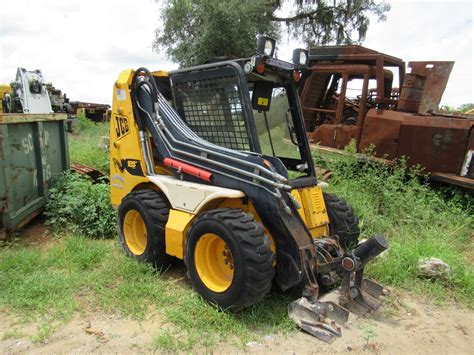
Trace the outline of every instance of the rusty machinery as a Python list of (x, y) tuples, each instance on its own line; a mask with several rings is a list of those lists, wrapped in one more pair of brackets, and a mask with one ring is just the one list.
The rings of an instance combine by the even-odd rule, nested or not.
[(8, 85), (0, 85), (0, 112), (11, 113), (67, 113), (69, 118), (73, 118), (78, 114), (82, 113), (86, 117), (95, 122), (104, 121), (109, 121), (110, 117), (110, 105), (97, 103), (93, 103), (78, 101), (72, 101), (60, 90), (55, 88), (52, 84), (46, 82), (41, 70), (37, 70), (29, 71), (23, 68), (18, 68), (15, 80)]
[[(474, 185), (474, 162), (473, 155), (474, 147), (473, 116), (457, 114), (446, 114), (438, 111), (438, 106), (450, 75), (454, 62), (429, 61), (407, 63), (412, 72), (405, 74), (405, 61), (364, 47), (355, 46), (327, 46), (310, 48), (308, 64), (311, 70), (300, 90), (301, 103), (307, 131), (310, 141), (324, 147), (342, 149), (355, 139), (357, 151), (362, 152), (374, 145), (375, 155), (390, 160), (405, 156), (409, 166), (421, 165), (432, 179), (472, 189)], [(398, 82), (394, 83), (394, 73), (398, 72)]]
[(97, 103), (93, 103), (77, 101), (73, 101), (69, 103), (71, 104), (72, 110), (76, 115), (81, 113), (86, 117), (95, 122), (100, 122), (109, 121), (111, 113), (110, 109), (110, 105)]

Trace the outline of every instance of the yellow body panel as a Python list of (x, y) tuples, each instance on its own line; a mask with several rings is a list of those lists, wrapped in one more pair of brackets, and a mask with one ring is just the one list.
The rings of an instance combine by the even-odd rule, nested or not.
[(291, 193), (300, 206), (299, 213), (312, 235), (315, 238), (327, 237), (329, 234), (328, 223), (329, 225), (329, 218), (327, 214), (326, 208), (321, 187), (316, 186), (294, 189)]
[[(111, 204), (116, 208), (124, 197), (139, 185), (150, 182), (146, 176), (146, 169), (139, 138), (138, 127), (133, 117), (133, 110), (129, 87), (131, 83), (134, 72), (131, 68), (121, 72), (114, 86), (113, 95), (113, 100), (110, 124), (110, 170), (111, 192)], [(155, 173), (165, 174), (169, 174), (169, 170), (163, 167), (155, 167)], [(168, 76), (167, 72), (163, 71), (159, 71), (152, 74), (156, 76)], [(141, 169), (142, 174), (138, 174)]]
[(165, 237), (166, 253), (172, 256), (174, 256), (180, 259), (184, 259), (184, 246), (186, 234), (191, 221), (196, 215), (185, 212), (172, 209), (170, 210), (168, 221), (166, 225), (165, 232)]
[(154, 71), (150, 73), (155, 77), (168, 77), (168, 73), (169, 72), (165, 71), (157, 70), (159, 71)]
[[(114, 86), (113, 96), (112, 115), (110, 125), (110, 171), (111, 193), (111, 202), (114, 207), (118, 206), (123, 198), (134, 189), (137, 185), (148, 182), (145, 172), (145, 164), (140, 144), (138, 128), (133, 118), (133, 112), (129, 89), (133, 74), (133, 70), (129, 69), (121, 72)], [(143, 176), (130, 174), (129, 171), (138, 171), (140, 168), (143, 173)]]

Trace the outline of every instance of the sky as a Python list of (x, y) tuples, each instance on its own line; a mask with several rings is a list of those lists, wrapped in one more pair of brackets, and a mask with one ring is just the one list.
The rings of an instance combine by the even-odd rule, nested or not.
[[(111, 104), (113, 84), (122, 70), (144, 66), (152, 70), (170, 70), (179, 67), (168, 59), (164, 51), (154, 52), (152, 46), (156, 30), (160, 25), (160, 5), (154, 0), (116, 0), (112, 1), (72, 0), (0, 0), (0, 83), (8, 83), (15, 79), (17, 66), (28, 70), (41, 69), (46, 81), (65, 92), (71, 100)], [(404, 59), (407, 63), (412, 60), (451, 60), (456, 62), (441, 103), (456, 107), (465, 103), (474, 102), (473, 49), (473, 3), (469, 0), (452, 1), (420, 0), (416, 1), (400, 0), (390, 0), (392, 8), (385, 22), (371, 21), (364, 46)], [(278, 58), (290, 61), (292, 49), (302, 45), (293, 41), (284, 40), (278, 47)]]

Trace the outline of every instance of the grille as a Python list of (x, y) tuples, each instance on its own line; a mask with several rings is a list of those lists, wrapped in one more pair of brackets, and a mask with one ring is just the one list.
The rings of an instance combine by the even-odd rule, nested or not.
[(251, 148), (245, 117), (242, 110), (242, 103), (240, 97), (237, 80), (235, 76), (223, 76), (219, 77), (188, 80), (181, 79), (173, 81), (173, 87), (177, 109), (185, 122), (197, 135), (206, 140), (217, 145), (236, 150), (249, 151)]
[(324, 210), (323, 199), (322, 193), (320, 189), (312, 189), (311, 193), (312, 197), (313, 207), (315, 211), (319, 213), (320, 212)]

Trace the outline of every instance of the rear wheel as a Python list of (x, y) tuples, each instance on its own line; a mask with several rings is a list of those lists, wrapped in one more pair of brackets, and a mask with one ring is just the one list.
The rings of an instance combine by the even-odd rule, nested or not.
[(172, 258), (165, 253), (165, 226), (167, 222), (169, 213), (169, 206), (163, 194), (159, 192), (151, 190), (139, 190), (129, 194), (123, 199), (118, 211), (118, 229), (119, 241), (125, 253), (129, 256), (141, 261), (150, 262), (159, 267), (165, 266), (170, 263)]
[(336, 235), (339, 237), (339, 241), (341, 245), (346, 251), (357, 245), (360, 233), (359, 224), (359, 220), (352, 208), (345, 200), (340, 198), (334, 194), (327, 193), (323, 193), (325, 204), (329, 219), (329, 227), (330, 235)]
[(272, 280), (275, 272), (273, 266), (274, 255), (270, 250), (271, 243), (269, 238), (264, 234), (262, 226), (256, 222), (251, 214), (244, 213), (241, 209), (217, 209), (206, 212), (197, 218), (189, 230), (186, 242), (186, 253), (185, 260), (188, 270), (188, 275), (196, 291), (204, 298), (222, 308), (237, 311), (249, 306), (261, 300), (270, 289)]

